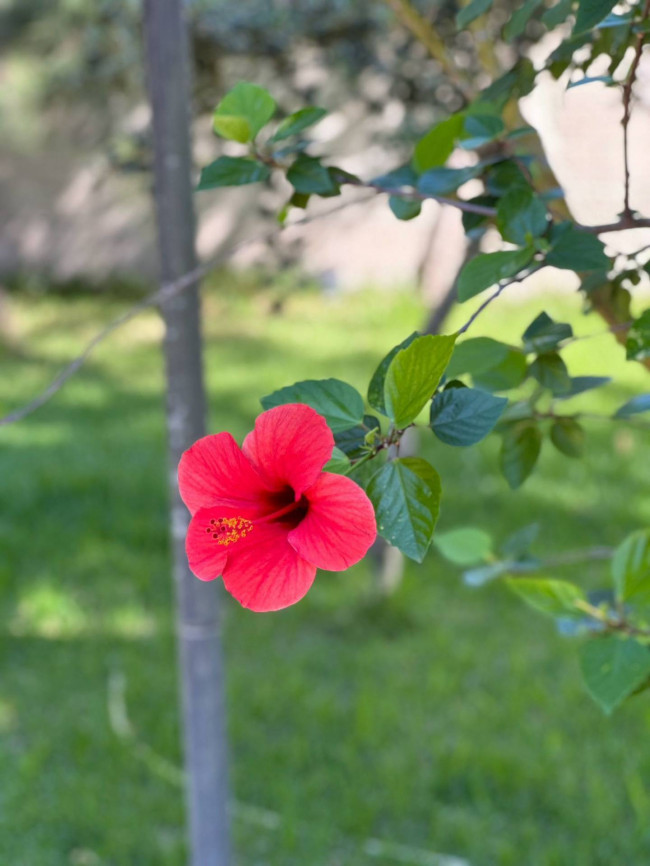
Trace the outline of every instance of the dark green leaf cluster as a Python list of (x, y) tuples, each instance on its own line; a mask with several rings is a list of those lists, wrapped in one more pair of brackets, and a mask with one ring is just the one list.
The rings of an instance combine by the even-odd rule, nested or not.
[(413, 333), (388, 353), (375, 370), (368, 387), (366, 403), (384, 419), (366, 412), (362, 395), (347, 383), (334, 379), (302, 381), (279, 390), (261, 400), (264, 409), (292, 402), (306, 403), (325, 417), (335, 436), (336, 449), (327, 469), (348, 475), (365, 488), (375, 508), (379, 532), (410, 558), (421, 562), (430, 544), (440, 509), (441, 483), (435, 468), (422, 458), (398, 456), (400, 441), (405, 429), (412, 426), (430, 402), (431, 426), (441, 440), (458, 445), (474, 444), (492, 429), (507, 401), (473, 389), (461, 387), (438, 391), (453, 352), (456, 336), (423, 336)]

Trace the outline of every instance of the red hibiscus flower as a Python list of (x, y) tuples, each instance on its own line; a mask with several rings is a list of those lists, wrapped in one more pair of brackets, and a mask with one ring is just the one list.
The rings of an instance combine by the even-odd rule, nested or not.
[(321, 471), (333, 452), (334, 438), (323, 417), (305, 404), (288, 404), (268, 410), (257, 418), (254, 430), (245, 438), (241, 450), (229, 432), (203, 437), (184, 453), (179, 465), (180, 494), (192, 515), (185, 545), (192, 573), (204, 581), (222, 576), (227, 590), (245, 607), (261, 612), (284, 608), (300, 600), (310, 588), (317, 569), (342, 570), (362, 559), (377, 535), (373, 508), (364, 491), (349, 478)]

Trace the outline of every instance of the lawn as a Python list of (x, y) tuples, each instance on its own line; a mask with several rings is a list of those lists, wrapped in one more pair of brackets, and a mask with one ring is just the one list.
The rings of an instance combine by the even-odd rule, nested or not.
[[(224, 620), (237, 866), (388, 866), (399, 863), (446, 866), (426, 851), (455, 855), (473, 866), (642, 866), (650, 861), (650, 747), (650, 697), (641, 695), (607, 720), (584, 694), (573, 644), (496, 584), (478, 591), (464, 587), (456, 569), (432, 552), (421, 566), (409, 565), (400, 589), (389, 599), (378, 599), (367, 563), (339, 575), (322, 572), (304, 602), (278, 614), (255, 615), (226, 598)], [(175, 659), (166, 518), (165, 451), (159, 320), (149, 312), (113, 335), (55, 399), (24, 422), (0, 431), (2, 498), (0, 521), (0, 864), (14, 866), (180, 866), (185, 862)], [(311, 289), (289, 297), (281, 313), (273, 312), (273, 288), (253, 292), (251, 282), (222, 275), (208, 289), (205, 313), (211, 428), (242, 436), (251, 425), (261, 395), (297, 379), (343, 376), (362, 388), (383, 352), (423, 322), (423, 310), (412, 292), (361, 292), (349, 297), (323, 297)], [(648, 432), (592, 421), (585, 460), (570, 462), (545, 445), (539, 470), (519, 492), (511, 493), (496, 470), (498, 442), (494, 438), (468, 451), (422, 442), (443, 478), (444, 504), (439, 527), (479, 525), (499, 539), (535, 520), (541, 524), (538, 553), (617, 543), (628, 531), (650, 523)], [(107, 318), (125, 309), (125, 300), (31, 298), (12, 301), (12, 347), (3, 350), (0, 401), (6, 411), (33, 395)], [(610, 411), (633, 393), (648, 389), (645, 370), (626, 363), (611, 336), (579, 342), (566, 351), (571, 373), (612, 374), (617, 382), (574, 403), (595, 412)], [(599, 320), (581, 317), (577, 299), (559, 297), (495, 304), (473, 330), (505, 339), (517, 335), (540, 310), (570, 317), (580, 332), (603, 330)], [(593, 588), (605, 582), (605, 565), (557, 570)]]

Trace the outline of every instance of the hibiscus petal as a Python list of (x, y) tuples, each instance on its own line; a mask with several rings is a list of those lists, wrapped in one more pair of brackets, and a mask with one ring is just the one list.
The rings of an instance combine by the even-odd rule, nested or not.
[(190, 522), (186, 538), (186, 551), (190, 568), (197, 577), (205, 581), (213, 580), (222, 574), (228, 557), (228, 547), (219, 545), (213, 537), (214, 533), (207, 531), (211, 528), (210, 520), (222, 512), (212, 509), (201, 509), (195, 513)]
[(313, 486), (304, 493), (310, 505), (305, 518), (288, 535), (289, 542), (299, 554), (319, 568), (336, 571), (345, 569), (362, 558), (375, 539), (377, 534), (375, 517), (372, 505), (366, 494), (357, 484), (347, 477), (324, 472)]
[(297, 501), (305, 490), (314, 484), (325, 463), (330, 459), (334, 444), (333, 435), (324, 418), (311, 408), (302, 404), (287, 404), (270, 409), (256, 418), (255, 428), (244, 440), (242, 450), (269, 484), (277, 488), (287, 484), (294, 490)]
[(262, 524), (254, 527), (246, 538), (230, 547), (227, 563), (223, 573), (225, 588), (245, 607), (257, 612), (278, 610), (294, 604), (304, 596), (312, 585), (317, 568), (302, 558), (287, 541), (286, 527), (270, 524)]
[(257, 506), (259, 513), (264, 511), (264, 498), (269, 489), (230, 434), (225, 432), (201, 438), (182, 455), (178, 470), (179, 487), (182, 499), (193, 515), (198, 509), (218, 505), (242, 507)]

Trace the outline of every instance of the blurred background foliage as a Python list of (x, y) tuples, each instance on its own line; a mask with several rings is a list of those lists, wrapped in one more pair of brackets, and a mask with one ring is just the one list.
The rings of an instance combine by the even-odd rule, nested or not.
[[(57, 0), (4, 0), (0, 5), (0, 41), (3, 56), (0, 66), (0, 205), (0, 279), (25, 287), (24, 271), (41, 272), (47, 282), (92, 276), (102, 282), (114, 272), (127, 277), (155, 274), (149, 212), (150, 131), (142, 63), (140, 4), (137, 0)], [(221, 96), (238, 80), (260, 81), (270, 88), (286, 112), (307, 102), (336, 109), (337, 117), (327, 130), (328, 147), (335, 152), (364, 153), (371, 171), (381, 154), (401, 153), (436, 120), (461, 106), (462, 96), (424, 46), (401, 23), (391, 0), (300, 0), (246, 0), (193, 0), (187, 4), (193, 46), (197, 165), (211, 146), (209, 116)], [(476, 32), (456, 30), (457, 3), (415, 3), (444, 40), (445, 50), (464, 78), (475, 86), (486, 83), (485, 61), (490, 74), (510, 65), (527, 36), (507, 45), (500, 31), (515, 4), (499, 0)], [(86, 255), (75, 238), (86, 232), (85, 246), (109, 237), (119, 251), (114, 259)], [(268, 220), (268, 206), (255, 202), (259, 218)], [(528, 24), (531, 36), (541, 31), (538, 21)], [(235, 210), (244, 210), (239, 197)]]

